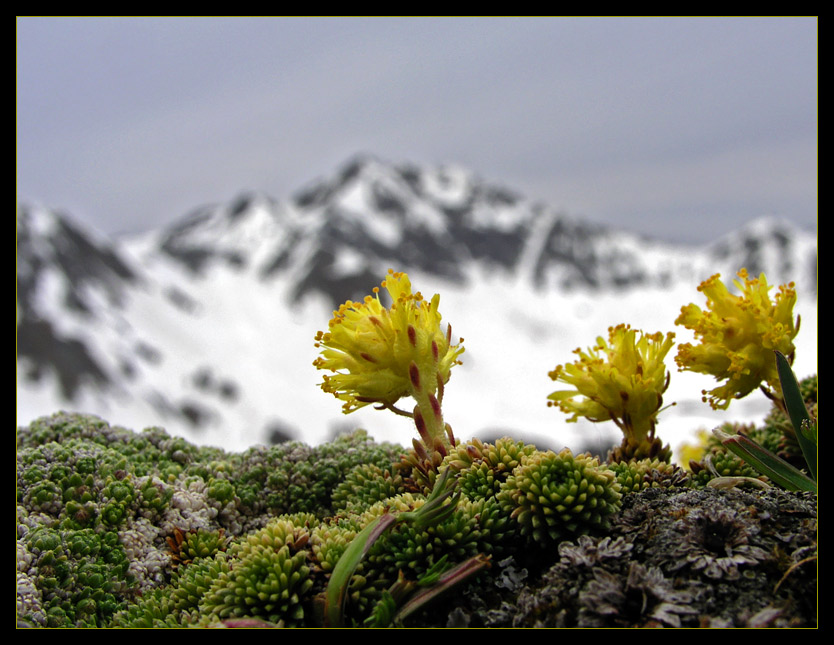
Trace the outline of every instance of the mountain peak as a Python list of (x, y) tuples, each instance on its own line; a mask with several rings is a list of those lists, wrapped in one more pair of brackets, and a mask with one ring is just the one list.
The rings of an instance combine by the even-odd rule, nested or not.
[[(286, 272), (293, 276), (293, 300), (316, 292), (332, 300), (334, 306), (392, 265), (466, 284), (476, 266), (489, 272), (500, 271), (531, 281), (543, 289), (619, 289), (668, 284), (686, 276), (703, 279), (712, 273), (702, 264), (695, 267), (689, 253), (670, 252), (672, 246), (571, 218), (502, 186), (488, 182), (455, 163), (432, 166), (384, 162), (366, 152), (350, 158), (328, 176), (314, 180), (285, 203), (256, 192), (243, 192), (227, 204), (201, 208), (166, 230), (159, 240), (162, 252), (197, 275), (212, 266), (251, 267), (265, 280)], [(753, 274), (766, 266), (779, 269), (774, 279), (801, 272), (798, 282), (815, 290), (815, 274), (808, 260), (798, 268), (792, 248), (802, 257), (811, 257), (815, 241), (773, 218), (760, 220), (706, 247), (708, 262), (723, 269), (740, 261)]]
[(762, 272), (766, 273), (770, 284), (794, 282), (803, 292), (817, 294), (817, 246), (815, 236), (800, 229), (791, 222), (770, 216), (749, 221), (741, 228), (723, 236), (705, 247), (714, 265), (728, 275), (734, 275), (739, 268), (746, 268), (750, 275), (757, 276)]
[[(477, 385), (460, 413), (471, 431), (494, 425), (544, 427), (549, 421), (526, 420), (534, 411), (526, 378), (532, 362), (557, 361), (613, 323), (664, 324), (684, 287), (694, 293), (698, 283), (718, 271), (728, 280), (743, 266), (754, 274), (764, 270), (771, 285), (795, 281), (801, 294), (813, 293), (816, 286), (816, 237), (773, 219), (759, 220), (705, 247), (681, 248), (569, 217), (454, 165), (388, 164), (371, 155), (359, 155), (283, 202), (255, 191), (243, 191), (227, 203), (201, 207), (162, 230), (117, 243), (75, 225), (65, 216), (23, 206), (18, 214), (18, 343), (19, 407), (28, 418), (68, 406), (110, 416), (123, 410), (129, 425), (161, 424), (204, 441), (239, 446), (262, 440), (275, 424), (323, 431), (331, 420), (309, 419), (321, 409), (311, 370), (312, 336), (339, 303), (367, 295), (391, 267), (408, 272), (425, 293), (442, 292), (445, 314), (473, 343), (462, 370), (478, 367), (464, 376), (494, 381)], [(507, 392), (492, 408), (483, 399), (483, 391)], [(552, 365), (535, 367), (545, 375)], [(801, 301), (815, 308), (813, 296)], [(631, 312), (624, 312), (631, 293)]]

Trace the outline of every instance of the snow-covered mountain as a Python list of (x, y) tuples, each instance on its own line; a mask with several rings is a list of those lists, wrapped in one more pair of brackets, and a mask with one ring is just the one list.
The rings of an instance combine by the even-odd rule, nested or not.
[[(416, 288), (426, 294), (441, 293), (441, 314), (466, 341), (464, 361), (447, 388), (446, 415), (460, 436), (508, 431), (554, 445), (607, 440), (611, 428), (565, 424), (561, 414), (545, 407), (545, 396), (556, 387), (546, 375), (556, 364), (571, 361), (574, 347), (591, 345), (612, 324), (626, 322), (649, 331), (670, 330), (682, 304), (698, 300), (696, 284), (716, 271), (729, 278), (742, 266), (754, 275), (763, 270), (771, 283), (797, 282), (803, 319), (796, 371), (816, 372), (816, 241), (814, 236), (774, 220), (762, 220), (702, 248), (672, 246), (571, 218), (455, 166), (431, 168), (390, 164), (362, 155), (283, 202), (258, 193), (244, 193), (228, 204), (202, 207), (167, 228), (131, 238), (108, 239), (75, 225), (68, 215), (22, 205), (18, 212), (18, 423), (61, 408), (93, 412), (131, 428), (159, 425), (197, 441), (235, 449), (289, 435), (312, 442), (325, 440), (334, 429), (360, 425), (379, 438), (408, 443), (412, 432), (407, 420), (367, 409), (344, 418), (337, 401), (318, 390), (313, 337), (340, 302), (368, 294), (390, 267), (408, 271)], [(661, 417), (660, 434), (683, 434), (716, 417), (699, 399), (706, 380), (675, 372), (667, 399), (680, 402)], [(736, 417), (759, 413), (764, 404), (734, 403)]]

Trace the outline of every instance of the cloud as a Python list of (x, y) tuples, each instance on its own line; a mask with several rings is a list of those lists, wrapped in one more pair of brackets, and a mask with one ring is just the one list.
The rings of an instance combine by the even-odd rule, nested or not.
[(645, 217), (697, 212), (710, 204), (714, 212), (739, 214), (767, 208), (808, 220), (814, 217), (816, 174), (816, 23), (815, 19), (52, 19), (18, 19), (18, 189), (21, 196), (61, 207), (79, 203), (98, 227), (111, 232), (157, 226), (202, 203), (224, 200), (243, 188), (262, 189), (281, 199), (358, 151), (366, 151), (397, 161), (462, 163), (486, 177), (579, 214), (639, 227)]

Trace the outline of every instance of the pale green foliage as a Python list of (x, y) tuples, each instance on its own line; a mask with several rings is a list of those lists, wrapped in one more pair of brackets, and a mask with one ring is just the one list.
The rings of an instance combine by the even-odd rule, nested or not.
[[(340, 438), (334, 443), (313, 448), (298, 443), (236, 454), (198, 448), (155, 429), (140, 434), (118, 429), (90, 416), (55, 415), (18, 432), (17, 605), (19, 622), (34, 626), (190, 627), (219, 625), (228, 620), (257, 620), (258, 625), (317, 626), (314, 597), (325, 588), (336, 563), (359, 532), (384, 513), (409, 513), (421, 508), (427, 500), (401, 456), (403, 449), (373, 443), (363, 434)], [(453, 447), (445, 461), (457, 473), (460, 498), (452, 514), (428, 529), (400, 523), (378, 539), (351, 577), (346, 596), (346, 623), (361, 625), (394, 584), (413, 585), (430, 572), (457, 565), (479, 554), (491, 555), (493, 562), (510, 556), (530, 562), (547, 561), (556, 544), (583, 534), (604, 534), (609, 518), (619, 508), (621, 493), (655, 485), (686, 485), (672, 466), (658, 459), (607, 465), (587, 455), (543, 451), (505, 437), (489, 444), (475, 440)]]
[(621, 495), (615, 473), (588, 455), (574, 455), (566, 449), (557, 454), (551, 451), (535, 453), (523, 459), (519, 467), (514, 470), (499, 494), (502, 505), (519, 523), (522, 533), (543, 544), (556, 542), (606, 527), (609, 516), (619, 508)]

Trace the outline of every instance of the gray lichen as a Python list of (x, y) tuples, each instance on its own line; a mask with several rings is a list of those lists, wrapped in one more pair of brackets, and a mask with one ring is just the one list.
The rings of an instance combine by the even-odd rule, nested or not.
[(625, 497), (622, 511), (614, 518), (608, 538), (582, 537), (575, 543), (563, 543), (559, 549), (561, 560), (544, 574), (541, 585), (531, 586), (519, 595), (512, 626), (763, 626), (811, 626), (816, 622), (816, 564), (813, 560), (792, 569), (816, 548), (816, 497), (773, 489), (754, 493), (738, 490), (649, 489)]

